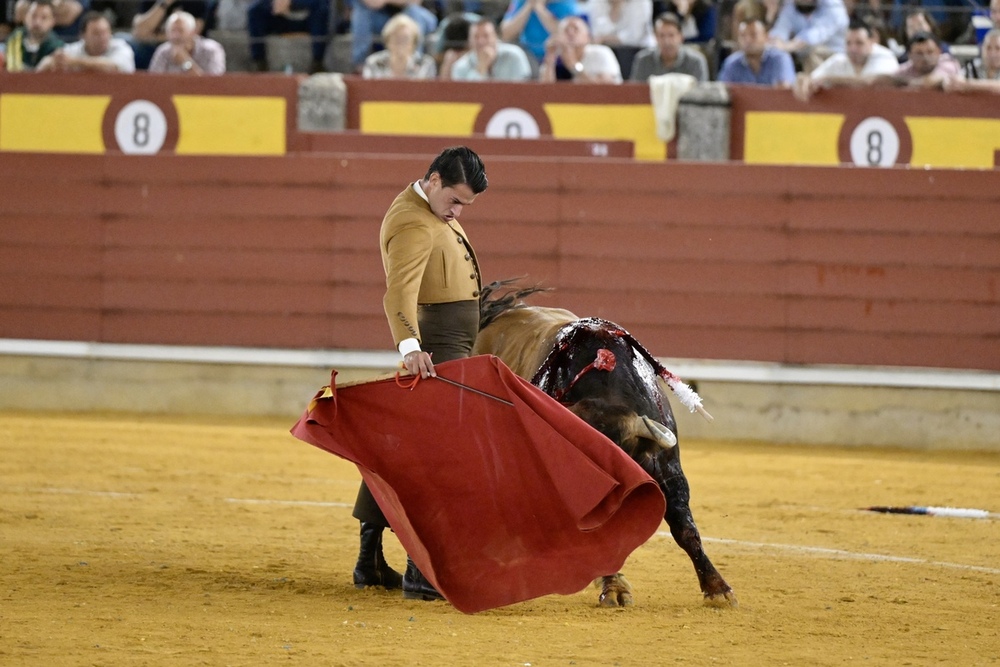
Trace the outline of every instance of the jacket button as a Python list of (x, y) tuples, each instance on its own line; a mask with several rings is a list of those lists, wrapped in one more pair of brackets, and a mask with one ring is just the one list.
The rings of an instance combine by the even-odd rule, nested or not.
[(470, 279), (474, 279), (476, 278), (475, 274), (470, 274)]
[(471, 260), (471, 256), (468, 254), (467, 253), (464, 257), (465, 260)]
[(463, 244), (463, 239), (461, 237), (457, 237), (457, 242), (461, 244), (462, 242)]
[(476, 297), (478, 297), (480, 294), (481, 293), (477, 290), (473, 292), (473, 296)]

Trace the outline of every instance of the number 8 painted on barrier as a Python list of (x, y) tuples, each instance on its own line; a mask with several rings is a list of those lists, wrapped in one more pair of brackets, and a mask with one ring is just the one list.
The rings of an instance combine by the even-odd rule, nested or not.
[(152, 155), (157, 153), (163, 147), (167, 133), (167, 123), (165, 115), (159, 107), (147, 100), (136, 100), (126, 105), (118, 114), (115, 121), (115, 136), (119, 148), (123, 153), (130, 154)]
[(858, 123), (850, 137), (850, 150), (852, 162), (857, 166), (880, 167), (889, 167), (894, 165), (899, 155), (900, 145), (899, 137), (895, 129), (889, 121), (880, 117), (869, 117)]

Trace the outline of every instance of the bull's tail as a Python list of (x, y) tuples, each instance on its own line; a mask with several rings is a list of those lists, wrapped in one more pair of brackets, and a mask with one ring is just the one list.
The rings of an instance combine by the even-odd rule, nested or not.
[(480, 315), (479, 330), (482, 330), (495, 320), (497, 316), (509, 310), (525, 307), (524, 298), (536, 293), (549, 291), (553, 289), (536, 285), (531, 287), (521, 288), (514, 287), (523, 277), (514, 278), (497, 281), (488, 284), (483, 287), (480, 297)]

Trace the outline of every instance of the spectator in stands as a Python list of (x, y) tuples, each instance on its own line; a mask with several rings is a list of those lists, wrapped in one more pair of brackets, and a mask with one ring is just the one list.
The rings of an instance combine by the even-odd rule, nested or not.
[(372, 50), (375, 36), (384, 34), (383, 28), (391, 18), (400, 13), (404, 14), (417, 23), (423, 36), (430, 34), (437, 28), (438, 20), (436, 16), (422, 5), (420, 0), (353, 0), (351, 15), (352, 53), (352, 65), (355, 70), (359, 70)]
[(509, 42), (517, 42), (524, 48), (528, 55), (540, 63), (546, 55), (546, 45), (548, 40), (557, 30), (559, 21), (576, 13), (575, 0), (512, 0), (500, 25), (502, 40)]
[(681, 19), (682, 32), (685, 42), (705, 43), (714, 38), (715, 34), (716, 14), (716, 3), (711, 0), (669, 0), (663, 4), (661, 13), (668, 12), (676, 14)]
[(607, 45), (613, 47), (621, 45), (642, 48), (652, 47), (655, 43), (652, 27), (652, 17), (653, 5), (652, 0), (588, 0), (587, 5), (587, 12), (591, 26), (594, 43)]
[(33, 0), (27, 8), (24, 25), (15, 29), (9, 36), (6, 42), (6, 68), (8, 72), (33, 71), (47, 57), (63, 46), (63, 42), (53, 32), (55, 21), (55, 14), (51, 0)]
[(738, 41), (739, 26), (743, 23), (753, 20), (760, 20), (769, 32), (775, 22), (781, 7), (781, 0), (740, 0), (734, 5), (731, 17), (731, 28), (728, 32), (730, 40)]
[(258, 72), (268, 71), (265, 40), (267, 35), (306, 32), (310, 34), (312, 59), (310, 73), (323, 71), (323, 59), (326, 48), (329, 19), (330, 0), (255, 0), (247, 11), (247, 30), (250, 40), (250, 53)]
[(167, 19), (172, 13), (184, 11), (195, 17), (197, 34), (203, 34), (205, 23), (204, 18), (207, 11), (207, 3), (203, 0), (143, 0), (139, 8), (139, 13), (134, 17), (132, 25), (132, 45), (135, 52), (136, 69), (148, 69), (154, 51), (166, 40), (165, 28)]
[(895, 56), (889, 49), (874, 42), (869, 27), (865, 23), (853, 20), (847, 32), (845, 53), (834, 53), (809, 74), (802, 73), (798, 75), (795, 87), (796, 97), (805, 101), (818, 89), (836, 86), (853, 86), (866, 85), (879, 75), (895, 73), (900, 66)]
[(555, 33), (548, 40), (544, 57), (540, 70), (540, 81), (551, 82), (568, 80), (580, 83), (604, 83), (619, 84), (623, 82), (619, 62), (609, 47), (591, 43), (589, 29), (586, 22), (580, 16), (571, 16), (561, 20)]
[(961, 65), (951, 54), (943, 53), (936, 37), (928, 32), (919, 32), (912, 37), (909, 45), (907, 62), (902, 64), (895, 74), (876, 77), (876, 83), (913, 87), (930, 88), (942, 88), (945, 80), (963, 77)]
[(770, 45), (795, 56), (807, 73), (833, 53), (843, 52), (845, 47), (844, 41), (849, 20), (843, 0), (785, 0), (783, 5), (772, 28), (769, 33)]
[(701, 82), (708, 81), (708, 67), (706, 58), (699, 50), (684, 45), (680, 18), (675, 14), (669, 12), (660, 15), (655, 22), (656, 47), (640, 51), (633, 62), (630, 77), (631, 81), (646, 81), (650, 76), (677, 73), (689, 74)]
[(945, 90), (964, 92), (975, 90), (989, 90), (995, 92), (1000, 92), (1000, 29), (994, 27), (984, 36), (980, 49), (980, 57), (969, 63), (966, 68), (966, 79), (945, 79)]
[(386, 49), (372, 54), (364, 61), (362, 76), (367, 79), (433, 79), (436, 75), (436, 65), (432, 56), (420, 52), (418, 48), (423, 37), (420, 26), (406, 14), (400, 13), (391, 18), (384, 26), (381, 36)]
[[(55, 21), (53, 31), (56, 36), (63, 40), (74, 40), (78, 38), (80, 31), (79, 19), (84, 12), (89, 9), (90, 0), (51, 0)], [(14, 5), (13, 20), (18, 25), (24, 24), (31, 0), (18, 0)]]
[[(962, 0), (894, 0), (890, 18), (890, 26), (898, 30), (903, 22), (907, 38), (917, 31), (934, 33), (940, 39), (951, 43), (964, 32), (969, 22), (969, 10), (972, 4)], [(923, 25), (910, 26), (910, 18), (916, 14), (922, 15), (925, 21)]]
[(469, 52), (471, 26), (483, 18), (477, 14), (459, 12), (445, 17), (439, 24), (436, 33), (425, 40), (426, 49), (435, 57), (439, 79), (445, 80), (453, 78), (452, 74), (454, 64), (464, 55)]
[(197, 22), (193, 15), (183, 11), (171, 13), (166, 22), (167, 41), (159, 46), (154, 53), (149, 68), (149, 72), (185, 74), (195, 76), (224, 74), (226, 70), (226, 59), (224, 49), (217, 41), (200, 36), (197, 32)]
[(82, 31), (82, 39), (57, 50), (39, 64), (38, 71), (82, 72), (129, 73), (135, 72), (134, 53), (131, 47), (124, 39), (113, 37), (111, 25), (105, 15), (92, 11), (85, 14), (81, 21)]
[(452, 72), (452, 78), (456, 80), (477, 81), (493, 80), (498, 81), (526, 81), (531, 79), (531, 67), (526, 54), (519, 46), (499, 41), (495, 26), (490, 19), (484, 18), (471, 27), (469, 38), (469, 51), (455, 62)]
[(768, 45), (766, 28), (761, 20), (753, 20), (740, 24), (738, 43), (741, 49), (727, 57), (719, 71), (718, 80), (725, 83), (748, 84), (782, 87), (791, 87), (795, 81), (795, 70), (791, 55), (787, 52)]
[[(7, 38), (13, 30), (15, 26), (12, 12), (8, 7), (12, 2), (12, 0), (0, 0), (0, 42), (5, 42)], [(0, 59), (0, 66), (2, 66), (2, 59)]]

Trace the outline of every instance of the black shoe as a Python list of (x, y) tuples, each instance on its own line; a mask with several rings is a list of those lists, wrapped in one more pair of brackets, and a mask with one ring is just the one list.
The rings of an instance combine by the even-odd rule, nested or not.
[(407, 566), (402, 581), (403, 597), (407, 599), (417, 599), (426, 601), (441, 600), (445, 599), (430, 583), (422, 574), (415, 565), (411, 559), (407, 556)]
[(388, 566), (383, 556), (382, 539), (383, 527), (375, 523), (361, 522), (360, 547), (358, 561), (353, 573), (353, 580), (356, 588), (361, 589), (371, 586), (382, 586), (388, 590), (399, 589), (404, 581), (401, 575)]

